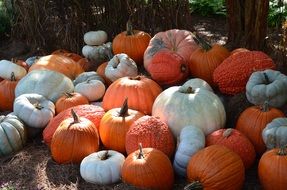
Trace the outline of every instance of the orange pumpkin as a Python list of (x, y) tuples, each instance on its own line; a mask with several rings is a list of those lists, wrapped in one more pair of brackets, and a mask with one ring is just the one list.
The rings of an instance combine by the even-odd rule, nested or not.
[(220, 129), (210, 134), (206, 137), (206, 146), (214, 145), (215, 144), (222, 145), (230, 149), (239, 155), (243, 162), (246, 169), (250, 168), (254, 162), (255, 161), (256, 153), (253, 145), (246, 136), (236, 129), (229, 128), (227, 129)]
[(47, 55), (49, 56), (44, 56), (40, 58), (29, 68), (29, 72), (34, 71), (32, 70), (44, 69), (51, 70), (62, 73), (68, 77), (73, 80), (74, 79), (80, 74), (84, 71), (80, 65), (72, 59), (63, 55)]
[(15, 97), (15, 89), (18, 82), (15, 78), (13, 71), (11, 74), (11, 79), (9, 80), (2, 80), (0, 83), (0, 110), (3, 111), (13, 111), (13, 105)]
[(282, 148), (271, 149), (263, 154), (259, 161), (258, 168), (258, 174), (260, 182), (264, 190), (282, 190), (286, 189), (287, 185), (287, 154), (286, 147), (282, 147)]
[(130, 154), (126, 159), (122, 167), (122, 181), (129, 184), (141, 189), (159, 189), (157, 190), (166, 189), (172, 189), (174, 181), (174, 175), (172, 166), (171, 162), (167, 156), (162, 152), (156, 149), (152, 148), (142, 148), (140, 144), (140, 149)]
[(254, 146), (255, 150), (258, 155), (261, 155), (266, 149), (262, 136), (262, 132), (265, 127), (269, 123), (274, 119), (280, 117), (284, 117), (284, 113), (278, 109), (274, 108), (269, 108), (267, 103), (263, 107), (258, 106), (253, 106), (246, 109), (241, 113), (237, 121), (236, 126), (235, 128), (240, 131), (246, 136), (248, 137), (248, 138)]
[(93, 65), (91, 61), (89, 59), (85, 58), (82, 58), (78, 60), (77, 63), (82, 67), (84, 71), (91, 71), (93, 67)]
[(193, 52), (190, 56), (189, 63), (189, 69), (192, 76), (195, 77), (200, 78), (204, 80), (209, 84), (213, 86), (214, 86), (212, 75), (217, 66), (221, 64), (225, 58), (226, 59), (230, 54), (230, 52), (224, 47), (218, 44), (210, 45), (206, 42), (200, 38), (196, 37), (196, 38), (199, 43), (197, 43), (201, 46)]
[(29, 70), (29, 66), (25, 61), (20, 59), (12, 58), (11, 62), (12, 62), (18, 65), (23, 67), (23, 69), (24, 67), (27, 72)]
[(59, 125), (53, 136), (51, 144), (51, 153), (53, 158), (57, 163), (61, 164), (74, 163), (76, 164), (81, 162), (84, 158), (90, 154), (99, 150), (99, 138), (97, 129), (93, 123), (89, 120), (84, 117), (79, 117), (72, 109), (71, 112), (72, 116), (62, 121)]
[(138, 65), (142, 64), (143, 60), (143, 56), (151, 38), (151, 36), (147, 33), (143, 31), (137, 30), (133, 30), (133, 29), (131, 24), (129, 20), (127, 23), (126, 31), (122, 32), (116, 36), (113, 40), (112, 45), (112, 49), (115, 55), (116, 54), (124, 53), (126, 54), (135, 61)]
[(71, 52), (65, 49), (56, 49), (58, 50), (54, 50), (51, 54), (55, 55), (56, 54), (60, 54), (69, 53)]
[(84, 105), (80, 105), (69, 108), (61, 112), (56, 116), (52, 119), (50, 120), (46, 128), (44, 129), (43, 134), (43, 139), (45, 143), (46, 143), (49, 147), (53, 136), (53, 135), (61, 122), (71, 116), (71, 109), (73, 109), (80, 117), (84, 117), (92, 121), (96, 128), (99, 129), (100, 122), (105, 112), (101, 107), (93, 105), (89, 105), (88, 104)]
[(153, 57), (151, 63), (147, 66), (147, 70), (151, 76), (151, 78), (157, 82), (162, 85), (174, 85), (179, 83), (186, 79), (189, 73), (188, 69), (188, 65), (187, 63), (181, 56), (174, 52), (170, 51), (163, 50), (156, 53)]
[(86, 97), (79, 93), (75, 92), (73, 93), (66, 93), (57, 100), (55, 104), (56, 114), (57, 114), (71, 107), (79, 105), (88, 104), (89, 104), (89, 100)]
[(132, 109), (137, 110), (145, 114), (151, 114), (153, 104), (155, 99), (162, 91), (161, 87), (157, 83), (150, 79), (144, 76), (139, 76), (135, 77), (123, 77), (118, 79), (111, 84), (108, 88), (103, 98), (102, 106), (106, 111), (111, 109), (116, 108), (121, 106), (123, 101), (127, 98), (129, 99), (129, 108)]
[(130, 127), (136, 120), (144, 115), (144, 114), (138, 111), (130, 109), (128, 109), (127, 99), (126, 99), (123, 104), (121, 108), (116, 108), (112, 109), (105, 113), (105, 114), (101, 120), (99, 130), (100, 137), (103, 144), (107, 149), (110, 149), (118, 151), (122, 153), (126, 152), (125, 146), (126, 138), (126, 134), (128, 131)]
[(166, 123), (163, 122), (158, 118), (151, 116), (146, 115), (136, 120), (131, 126), (126, 135), (126, 141), (125, 145), (126, 149), (128, 155), (133, 152), (137, 150), (138, 148), (137, 144), (142, 143), (143, 147), (146, 147), (155, 148), (161, 151), (171, 158), (174, 152), (175, 146), (174, 139), (172, 134)]
[(245, 175), (245, 171), (243, 163), (240, 157), (235, 153), (229, 149), (221, 145), (212, 145), (200, 150), (193, 155), (189, 161), (187, 169), (187, 178), (190, 183), (187, 189), (195, 189), (196, 186), (198, 189), (211, 190), (240, 190), (243, 186)]
[(62, 49), (58, 49), (60, 50), (54, 50), (56, 51), (52, 52), (52, 55), (63, 55), (72, 59), (76, 62), (77, 62), (81, 59), (83, 58), (83, 57), (75, 53), (69, 52), (68, 50)]
[(96, 71), (98, 75), (99, 74), (105, 81), (105, 82), (107, 85), (108, 86), (113, 82), (107, 78), (105, 74), (105, 69), (108, 63), (109, 62), (105, 62), (100, 65), (99, 66)]

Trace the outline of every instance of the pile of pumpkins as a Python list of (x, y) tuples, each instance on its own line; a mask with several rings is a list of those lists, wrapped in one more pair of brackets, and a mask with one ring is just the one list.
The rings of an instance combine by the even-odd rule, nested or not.
[[(258, 169), (259, 180), (264, 189), (282, 189), (287, 186), (287, 147), (287, 119), (279, 108), (287, 104), (287, 76), (279, 72), (271, 58), (263, 52), (249, 50), (242, 48), (230, 52), (220, 44), (210, 45), (190, 31), (174, 29), (157, 33), (152, 37), (144, 31), (134, 30), (128, 21), (127, 30), (117, 35), (112, 42), (107, 42), (107, 34), (103, 31), (90, 31), (84, 35), (85, 45), (82, 50), (83, 56), (64, 50), (57, 50), (46, 56), (30, 58), (26, 60), (0, 61), (0, 110), (11, 112), (7, 115), (0, 116), (0, 156), (5, 156), (19, 151), (25, 144), (27, 137), (33, 138), (38, 131), (42, 132), (43, 139), (50, 149), (52, 158), (59, 164), (79, 163), (81, 177), (88, 182), (104, 185), (122, 181), (140, 188), (157, 189), (172, 189), (176, 175), (185, 178), (190, 182), (186, 189), (241, 189), (244, 183), (245, 171), (253, 165), (256, 157), (260, 158)], [(248, 101), (255, 105), (243, 111), (234, 126), (225, 129), (226, 115), (224, 104), (218, 93), (231, 96), (245, 91)]]

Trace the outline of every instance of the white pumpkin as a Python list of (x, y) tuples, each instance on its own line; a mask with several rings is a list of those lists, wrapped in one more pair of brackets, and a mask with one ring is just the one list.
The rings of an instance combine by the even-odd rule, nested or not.
[(281, 117), (283, 118), (276, 118), (266, 125), (262, 132), (262, 137), (265, 144), (268, 150), (269, 149), (278, 148), (283, 147), (287, 145), (287, 118), (285, 117)]
[(183, 84), (182, 86), (191, 87), (194, 89), (199, 88), (203, 88), (212, 92), (213, 92), (213, 90), (211, 86), (205, 81), (203, 79), (197, 78), (193, 78), (191, 79), (190, 79)]
[(205, 147), (205, 136), (201, 129), (198, 128), (193, 126), (186, 126), (181, 130), (180, 135), (177, 139), (177, 144), (178, 144), (173, 164), (174, 169), (177, 174), (184, 177), (186, 176), (186, 171), (188, 163), (188, 162), (193, 154), (194, 155), (196, 152)]
[(15, 115), (21, 119), (24, 123), (30, 127), (39, 128), (44, 128), (53, 117), (54, 117), (55, 113), (55, 105), (51, 101), (47, 99), (43, 96), (39, 94), (23, 94), (15, 99), (13, 107), (14, 113)]
[(10, 61), (6, 60), (1, 60), (0, 63), (0, 77), (4, 79), (9, 80), (11, 79), (11, 74), (13, 71), (16, 80), (19, 80), (24, 77), (27, 73), (27, 72), (24, 67), (18, 65)]
[(83, 159), (80, 165), (80, 172), (81, 176), (85, 181), (96, 184), (102, 185), (106, 185), (115, 183), (119, 181), (120, 181), (121, 175), (121, 169), (125, 159), (124, 155), (116, 151), (112, 150), (103, 150), (89, 155)]
[(90, 31), (84, 34), (84, 42), (88, 45), (92, 46), (96, 46), (104, 44), (107, 40), (108, 36), (106, 32), (101, 30), (97, 30), (99, 31)]
[(109, 42), (99, 46), (95, 46), (85, 45), (82, 49), (82, 53), (84, 56), (85, 57), (94, 62), (96, 63), (94, 64), (100, 64), (104, 62), (105, 61), (109, 60), (112, 56), (112, 46), (111, 42)]
[(165, 90), (160, 94), (157, 97), (154, 102), (152, 110), (152, 115), (158, 117), (169, 126), (174, 136), (177, 137), (180, 133), (181, 129), (185, 126), (189, 125), (193, 125), (199, 128), (207, 135), (220, 128), (224, 127), (226, 119), (226, 115), (224, 107), (221, 101), (218, 96), (211, 92), (202, 88), (198, 88), (194, 90), (190, 87), (178, 86), (174, 86)]
[(75, 80), (73, 82), (74, 86), (75, 86), (80, 83), (88, 80), (98, 80), (104, 83), (105, 83), (105, 81), (101, 76), (97, 74), (98, 73), (94, 71), (90, 71), (88, 72), (84, 72), (77, 76)]
[(87, 97), (90, 102), (99, 100), (100, 99), (104, 96), (105, 92), (105, 87), (104, 83), (98, 80), (88, 80), (77, 84), (75, 87), (75, 92), (77, 92)]
[(72, 80), (64, 75), (60, 73), (54, 71), (48, 70), (35, 70), (30, 72), (24, 77), (19, 81), (15, 89), (15, 97), (17, 97), (23, 94), (31, 93), (35, 93), (40, 94), (44, 96), (48, 99), (55, 103), (59, 97), (60, 97), (66, 92), (73, 92), (74, 90), (74, 86)]
[(41, 59), (41, 56), (40, 56), (34, 56), (27, 58), (25, 61), (30, 68), (40, 57)]
[(138, 69), (136, 63), (126, 54), (122, 53), (114, 56), (108, 63), (105, 69), (105, 75), (109, 80), (114, 81), (120, 78), (128, 76), (130, 77), (134, 77), (138, 75)]

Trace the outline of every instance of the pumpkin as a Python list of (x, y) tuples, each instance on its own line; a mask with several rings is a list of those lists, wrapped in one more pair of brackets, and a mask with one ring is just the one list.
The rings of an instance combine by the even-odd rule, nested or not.
[(25, 69), (28, 73), (29, 67), (29, 65), (23, 60), (15, 58), (12, 58), (11, 61), (16, 64), (24, 68), (25, 68)]
[(18, 151), (23, 148), (26, 142), (26, 131), (22, 122), (17, 116), (11, 115), (6, 115), (8, 116), (1, 115), (0, 118), (0, 157), (9, 155), (10, 154)]
[(90, 102), (95, 101), (96, 101), (102, 98), (105, 93), (105, 84), (98, 80), (88, 80), (83, 82), (82, 82), (76, 85), (75, 88), (75, 92), (77, 92), (85, 96)]
[(231, 55), (236, 54), (241, 52), (245, 52), (250, 51), (248, 49), (244, 48), (237, 48), (233, 50), (230, 52)]
[(173, 136), (170, 130), (166, 124), (157, 118), (155, 117), (146, 115), (136, 120), (131, 126), (128, 131), (126, 135), (125, 147), (128, 155), (138, 149), (137, 144), (142, 143), (142, 146), (145, 147), (155, 148), (161, 151), (171, 158), (173, 155), (175, 147)]
[(74, 87), (73, 83), (69, 78), (62, 74), (54, 71), (46, 70), (36, 70), (30, 72), (23, 78), (19, 81), (15, 89), (15, 97), (17, 97), (23, 94), (31, 93), (35, 93), (40, 94), (44, 96), (48, 99), (55, 103), (59, 97), (63, 95), (63, 93), (69, 92), (73, 92), (74, 91)]
[(143, 60), (143, 56), (146, 49), (150, 41), (151, 37), (149, 34), (143, 31), (138, 30), (134, 30), (132, 27), (130, 20), (127, 23), (126, 27), (126, 31), (122, 32), (114, 37), (112, 44), (112, 49), (115, 55), (116, 54), (125, 53), (139, 65), (142, 64)]
[(156, 149), (152, 148), (144, 148), (140, 145), (139, 150), (132, 152), (134, 153), (129, 154), (124, 163), (122, 167), (122, 181), (125, 183), (130, 184), (138, 188), (143, 189), (159, 189), (157, 190), (166, 189), (172, 189), (174, 181), (174, 175), (172, 165), (168, 157), (162, 152)]
[(55, 104), (55, 108), (56, 114), (57, 114), (71, 107), (79, 105), (88, 104), (89, 104), (89, 100), (83, 95), (79, 93), (75, 92), (73, 93), (66, 93), (57, 100)]
[(287, 76), (278, 71), (268, 69), (263, 71), (259, 71), (252, 73), (246, 85), (246, 94), (248, 101), (256, 105), (262, 105), (266, 100), (270, 106), (279, 108), (283, 106), (283, 105), (287, 103)]
[(107, 43), (97, 46), (93, 46), (87, 45), (83, 46), (82, 50), (82, 54), (87, 58), (93, 62), (94, 62), (94, 67), (97, 68), (97, 66), (103, 62), (108, 60), (112, 58), (112, 46), (111, 42), (107, 42)]
[(13, 105), (15, 97), (15, 89), (18, 82), (15, 78), (14, 74), (12, 71), (10, 80), (2, 80), (0, 83), (0, 110), (3, 111), (13, 111)]
[(29, 68), (29, 72), (36, 70), (42, 69), (55, 71), (63, 74), (68, 77), (72, 80), (74, 79), (80, 74), (84, 71), (80, 65), (72, 59), (66, 56), (58, 54), (54, 54), (52, 55), (44, 56), (40, 58)]
[(188, 80), (181, 86), (185, 86), (187, 87), (191, 86), (194, 89), (199, 88), (203, 88), (211, 92), (213, 92), (213, 90), (211, 86), (205, 81), (203, 79), (197, 78), (193, 78)]
[(121, 53), (123, 54), (117, 54), (110, 60), (109, 61), (105, 69), (105, 75), (109, 80), (114, 81), (118, 79), (119, 78), (127, 76), (132, 77), (133, 77), (137, 76), (138, 72), (138, 69), (136, 64), (127, 54)]
[(282, 117), (280, 118), (276, 118), (266, 125), (262, 132), (262, 137), (267, 149), (279, 148), (284, 146), (287, 145), (287, 119), (286, 117)]
[(55, 114), (55, 105), (51, 101), (47, 99), (43, 96), (39, 94), (23, 94), (15, 99), (13, 107), (14, 113), (14, 114), (22, 120), (26, 124), (30, 127), (39, 128), (44, 128), (53, 117)]
[(245, 51), (247, 52), (242, 52), (234, 54), (225, 59), (213, 72), (213, 80), (215, 84), (219, 87), (220, 92), (230, 95), (234, 95), (241, 92), (244, 92), (247, 83), (250, 76), (253, 72), (268, 69), (275, 69), (275, 65), (273, 61), (269, 56), (262, 52), (258, 51)]
[(130, 127), (136, 120), (144, 115), (144, 114), (138, 111), (134, 110), (128, 108), (128, 99), (126, 99), (123, 104), (121, 108), (114, 108), (105, 113), (105, 114), (101, 120), (99, 130), (100, 137), (102, 142), (105, 147), (105, 148), (115, 150), (125, 154), (126, 151), (125, 145), (126, 139), (126, 134), (128, 131)]
[(179, 136), (177, 138), (177, 147), (173, 163), (173, 166), (175, 173), (179, 175), (179, 176), (186, 177), (186, 171), (188, 163), (190, 159), (196, 152), (205, 147), (205, 136), (201, 129), (191, 125), (187, 126), (185, 126), (181, 131)]
[(90, 59), (84, 58), (82, 58), (78, 60), (77, 63), (82, 67), (85, 72), (90, 71), (91, 71), (95, 68), (93, 68), (93, 64), (92, 61), (88, 60)]
[(96, 71), (98, 75), (100, 75), (105, 81), (105, 83), (108, 87), (112, 82), (112, 81), (106, 77), (105, 73), (105, 69), (108, 63), (109, 62), (105, 62), (101, 64), (100, 64), (97, 69)]
[(75, 86), (80, 83), (90, 80), (98, 80), (102, 82), (103, 83), (105, 83), (105, 80), (98, 74), (96, 74), (98, 73), (94, 71), (90, 71), (88, 72), (84, 72), (77, 76), (77, 77), (73, 82), (74, 86)]
[(68, 57), (72, 59), (76, 62), (77, 62), (81, 59), (83, 58), (83, 57), (75, 53), (69, 52), (68, 50), (60, 49), (58, 50), (56, 50), (50, 54), (55, 55), (62, 55)]
[(221, 145), (212, 145), (200, 150), (192, 156), (188, 163), (187, 172), (187, 176), (189, 183), (189, 189), (195, 189), (196, 186), (198, 190), (199, 189), (203, 189), (210, 190), (208, 189), (225, 190), (240, 190), (243, 186), (245, 175), (245, 171), (243, 163), (239, 156), (231, 150)]
[(66, 49), (56, 49), (58, 50), (54, 50), (51, 54), (59, 54), (70, 53), (70, 51)]
[(195, 77), (200, 78), (204, 80), (209, 84), (213, 86), (214, 86), (212, 75), (217, 66), (219, 66), (223, 61), (225, 59), (230, 55), (230, 53), (226, 48), (221, 45), (217, 44), (212, 45), (212, 46), (202, 39), (197, 36), (194, 36), (196, 43), (197, 41), (200, 47), (195, 50), (190, 56), (189, 63), (189, 69), (192, 76)]
[[(123, 77), (117, 80), (110, 85), (107, 90), (103, 98), (102, 106), (106, 111), (111, 109), (116, 108), (121, 106), (126, 97), (129, 99), (129, 108), (132, 109), (137, 110), (145, 114), (151, 114), (153, 104), (155, 99), (162, 91), (161, 87), (157, 83), (150, 79), (144, 76), (138, 76), (136, 77)], [(117, 94), (117, 96), (114, 95)]]
[(107, 40), (108, 36), (106, 32), (101, 30), (97, 30), (99, 31), (90, 31), (85, 33), (84, 36), (84, 41), (87, 45), (96, 46), (104, 44)]
[(0, 77), (4, 79), (10, 80), (11, 78), (11, 74), (13, 71), (16, 80), (19, 80), (24, 77), (27, 73), (26, 69), (25, 68), (10, 61), (6, 60), (1, 60), (0, 63)]
[(81, 176), (85, 181), (96, 184), (103, 185), (107, 185), (115, 183), (119, 181), (120, 181), (121, 175), (121, 169), (123, 164), (125, 160), (125, 156), (122, 154), (116, 151), (112, 150), (101, 150), (103, 151), (96, 152), (89, 155), (82, 160), (80, 166), (80, 172)]
[(245, 169), (249, 169), (252, 165), (254, 162), (256, 157), (256, 153), (253, 145), (250, 141), (244, 134), (237, 130), (235, 129), (230, 128), (226, 129), (220, 129), (210, 134), (206, 137), (206, 146), (215, 145), (213, 144), (222, 145), (230, 149), (239, 155), (242, 160), (245, 167)]
[(252, 106), (243, 111), (240, 115), (237, 121), (235, 128), (241, 132), (246, 136), (247, 136), (253, 145), (257, 154), (260, 155), (266, 150), (266, 147), (262, 138), (262, 132), (266, 125), (272, 121), (273, 119), (284, 116), (284, 113), (278, 109), (274, 108), (269, 108), (268, 103), (266, 103), (262, 106)]
[(42, 56), (33, 56), (28, 58), (24, 61), (27, 63), (28, 67), (30, 67)]
[(53, 135), (61, 122), (71, 116), (71, 109), (73, 109), (78, 115), (78, 116), (87, 118), (88, 119), (93, 122), (98, 131), (99, 129), (100, 122), (105, 112), (102, 108), (98, 106), (85, 104), (86, 105), (82, 105), (74, 106), (65, 110), (61, 112), (52, 119), (50, 121), (47, 126), (43, 131), (43, 139), (45, 143), (49, 146), (50, 146), (51, 140), (53, 136)]
[(192, 87), (180, 86), (175, 86), (169, 88), (165, 90), (158, 96), (154, 102), (152, 110), (152, 115), (158, 117), (169, 126), (175, 138), (179, 135), (182, 128), (188, 125), (193, 125), (203, 130), (204, 134), (207, 135), (216, 130), (224, 127), (226, 118), (226, 114), (222, 103), (218, 96), (211, 92), (202, 88), (198, 88), (194, 90)]
[(278, 190), (282, 190), (286, 189), (287, 185), (287, 177), (286, 173), (287, 169), (287, 154), (286, 147), (283, 147), (274, 149), (268, 151), (263, 154), (259, 161), (258, 168), (258, 177), (263, 189), (267, 190), (271, 190), (275, 189)]
[(99, 137), (97, 129), (93, 123), (85, 117), (80, 117), (71, 109), (71, 116), (60, 123), (58, 127), (53, 136), (51, 143), (51, 153), (53, 158), (57, 163), (61, 164), (65, 164), (70, 163), (79, 164), (84, 158), (90, 154), (99, 150)]
[(149, 64), (151, 64), (153, 56), (159, 51), (164, 50), (171, 51), (176, 53), (182, 57), (183, 57), (186, 63), (189, 63), (189, 58), (192, 52), (194, 52), (198, 46), (194, 40), (193, 40), (191, 32), (186, 30), (173, 29), (162, 32), (160, 32), (154, 35), (154, 37), (150, 40), (149, 44), (144, 53), (144, 66), (147, 71), (147, 69)]
[(189, 72), (188, 69), (188, 65), (184, 58), (175, 52), (163, 50), (164, 51), (158, 51), (153, 57), (151, 63), (147, 66), (146, 70), (148, 71), (151, 76), (151, 78), (157, 82), (162, 85), (172, 85), (177, 84), (181, 82), (187, 78)]

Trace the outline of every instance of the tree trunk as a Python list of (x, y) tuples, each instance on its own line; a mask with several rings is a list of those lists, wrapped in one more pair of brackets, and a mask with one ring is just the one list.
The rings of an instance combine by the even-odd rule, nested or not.
[(269, 0), (226, 0), (227, 11), (228, 27), (229, 25), (228, 32), (228, 45), (232, 48), (243, 47), (247, 48), (251, 50), (263, 50), (265, 45), (265, 39), (267, 35), (267, 20), (269, 5)]

